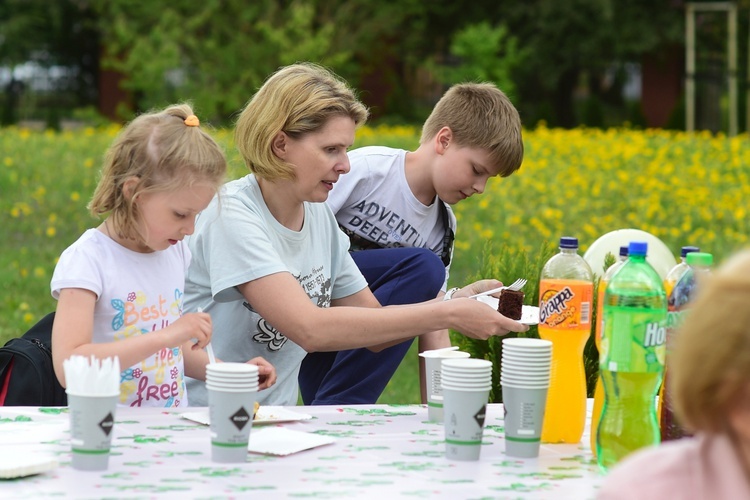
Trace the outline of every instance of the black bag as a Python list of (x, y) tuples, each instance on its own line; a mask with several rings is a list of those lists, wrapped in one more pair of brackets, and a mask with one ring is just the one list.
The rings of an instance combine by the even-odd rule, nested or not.
[(45, 316), (20, 338), (11, 339), (0, 350), (0, 406), (67, 406), (67, 395), (58, 381), (54, 372), (51, 348), (51, 334), (55, 313), (51, 312)]

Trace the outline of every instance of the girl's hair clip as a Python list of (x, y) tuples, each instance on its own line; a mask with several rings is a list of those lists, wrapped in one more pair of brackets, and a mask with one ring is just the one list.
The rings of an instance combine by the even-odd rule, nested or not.
[(195, 115), (189, 115), (184, 121), (184, 122), (186, 126), (195, 127), (199, 126), (200, 124), (198, 117)]

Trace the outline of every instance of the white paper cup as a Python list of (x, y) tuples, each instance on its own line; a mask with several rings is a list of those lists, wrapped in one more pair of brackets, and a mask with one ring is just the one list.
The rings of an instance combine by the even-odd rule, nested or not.
[(516, 383), (529, 384), (541, 384), (543, 383), (548, 385), (551, 379), (549, 375), (545, 376), (538, 376), (518, 374), (500, 373), (500, 383), (506, 382), (514, 384)]
[(550, 382), (550, 377), (530, 377), (514, 376), (503, 374), (502, 373), (500, 378), (501, 382), (514, 383), (523, 383), (542, 384), (540, 383), (549, 384)]
[(505, 446), (506, 455), (521, 458), (533, 458), (538, 457), (541, 439), (541, 434), (546, 404), (547, 388), (531, 388), (512, 386), (502, 384), (502, 391), (505, 416), (504, 420)]
[(517, 337), (518, 338), (506, 338), (502, 340), (503, 350), (507, 349), (523, 349), (521, 350), (547, 349), (551, 350), (552, 346), (552, 341), (541, 339)]
[(491, 378), (487, 378), (489, 379), (468, 382), (462, 381), (453, 381), (443, 380), (443, 388), (450, 387), (456, 388), (454, 387), (476, 388), (480, 389), (492, 386), (492, 382)]
[(501, 386), (505, 386), (521, 388), (548, 388), (551, 383), (548, 381), (519, 381), (515, 380), (505, 379), (501, 377)]
[(547, 367), (551, 366), (551, 356), (547, 356), (546, 358), (540, 357), (535, 358), (513, 357), (505, 357), (501, 358), (501, 365), (505, 366), (506, 364), (515, 366), (520, 367)]
[(238, 377), (226, 377), (214, 376), (207, 374), (206, 379), (207, 382), (225, 383), (234, 384), (246, 384), (250, 382), (254, 383), (258, 380), (258, 376), (257, 372), (253, 374), (249, 374), (242, 378)]
[(206, 388), (220, 391), (225, 392), (244, 392), (253, 391), (257, 392), (258, 388), (258, 385), (250, 386), (244, 386), (230, 385), (216, 384), (206, 383)]
[(478, 388), (491, 387), (492, 383), (492, 378), (488, 377), (483, 379), (471, 380), (458, 380), (446, 379), (444, 376), (442, 383), (443, 388), (448, 386), (453, 387), (471, 387)]
[(502, 362), (511, 361), (522, 363), (541, 363), (548, 362), (552, 357), (552, 352), (546, 353), (535, 353), (531, 354), (523, 353), (504, 353), (500, 358)]
[(480, 455), (483, 430), (489, 393), (489, 387), (479, 390), (469, 390), (448, 388), (444, 386), (443, 390), (444, 408), (444, 420), (446, 451), (446, 458), (453, 460), (470, 461), (477, 461)]
[(500, 384), (514, 387), (525, 388), (548, 388), (550, 384), (550, 380), (538, 381), (525, 381), (513, 380), (505, 378), (501, 378)]
[(516, 372), (529, 373), (550, 373), (552, 370), (552, 364), (549, 363), (541, 365), (537, 365), (528, 363), (516, 363), (506, 362), (500, 367), (500, 371), (504, 371), (510, 373)]
[(463, 359), (448, 359), (443, 361), (443, 370), (466, 372), (487, 372), (492, 370), (492, 362), (484, 359), (468, 358)]
[(544, 377), (549, 377), (551, 372), (550, 368), (542, 369), (525, 369), (519, 368), (502, 366), (501, 370), (501, 374), (504, 374), (514, 376), (521, 376)]
[(500, 363), (500, 368), (507, 366), (511, 366), (515, 368), (532, 368), (537, 369), (544, 368), (548, 369), (548, 370), (552, 368), (552, 359), (525, 359), (507, 358), (503, 358)]
[(78, 470), (93, 471), (107, 470), (116, 410), (119, 394), (107, 396), (93, 396), (67, 393), (70, 416), (72, 467)]
[(258, 367), (254, 365), (227, 362), (206, 365), (206, 387), (208, 392), (211, 442), (211, 457), (214, 462), (225, 463), (241, 463), (246, 461), (254, 407), (257, 396), (258, 383)]
[(420, 356), (424, 358), (425, 362), (426, 386), (428, 410), (428, 420), (435, 422), (442, 422), (443, 418), (442, 376), (442, 364), (443, 360), (451, 358), (468, 358), (471, 354), (461, 351), (434, 350), (420, 353)]
[(223, 391), (208, 387), (211, 445), (211, 461), (222, 463), (242, 463), (246, 461), (248, 453), (248, 444), (252, 425), (254, 405), (257, 394), (256, 390), (234, 391)]
[(257, 376), (258, 372), (258, 366), (245, 363), (229, 362), (225, 362), (223, 363), (217, 363), (206, 365), (206, 379), (217, 378), (239, 380), (247, 380), (248, 377)]
[(442, 380), (448, 379), (451, 380), (459, 380), (466, 381), (479, 380), (489, 378), (491, 379), (492, 375), (491, 372), (482, 373), (478, 372), (474, 373), (468, 373), (454, 372), (447, 370), (443, 370), (442, 375)]
[(549, 382), (551, 377), (549, 372), (545, 373), (531, 373), (511, 372), (503, 371), (501, 370), (500, 376), (501, 380), (510, 380), (523, 382), (527, 382), (534, 381), (534, 382), (545, 381)]

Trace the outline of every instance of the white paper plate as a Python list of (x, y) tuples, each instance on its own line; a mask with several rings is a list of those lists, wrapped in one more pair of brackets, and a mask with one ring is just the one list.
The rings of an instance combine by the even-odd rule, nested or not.
[(601, 277), (604, 272), (603, 267), (606, 254), (610, 253), (617, 259), (620, 246), (626, 246), (632, 241), (643, 241), (648, 243), (647, 260), (657, 272), (663, 280), (668, 272), (676, 263), (675, 256), (667, 246), (657, 237), (647, 232), (636, 229), (621, 229), (604, 234), (591, 244), (583, 256), (595, 274)]
[(249, 452), (267, 454), (283, 456), (336, 442), (335, 438), (327, 436), (293, 430), (282, 427), (266, 427), (261, 429), (251, 431), (248, 447)]
[(13, 454), (10, 456), (0, 456), (0, 479), (10, 479), (23, 477), (38, 474), (55, 469), (59, 465), (57, 460), (48, 456), (34, 455), (21, 455)]
[[(539, 309), (537, 306), (523, 305), (522, 310), (522, 316), (519, 322), (528, 325), (537, 325), (539, 322)], [(481, 296), (476, 299), (492, 307), (497, 310), (499, 299), (491, 296)]]
[[(261, 405), (258, 410), (256, 417), (253, 421), (253, 425), (261, 425), (308, 420), (312, 419), (311, 415), (289, 410), (280, 406), (267, 406)], [(205, 410), (182, 413), (180, 417), (206, 425), (210, 425), (209, 413), (207, 407)]]

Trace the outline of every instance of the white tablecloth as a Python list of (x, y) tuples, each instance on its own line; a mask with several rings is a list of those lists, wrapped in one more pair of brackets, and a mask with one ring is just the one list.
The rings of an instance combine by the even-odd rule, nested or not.
[(81, 472), (70, 467), (69, 417), (66, 408), (0, 407), (0, 454), (22, 457), (31, 453), (52, 455), (61, 463), (56, 469), (34, 476), (0, 482), (0, 498), (189, 498), (384, 498), (444, 498), (449, 499), (518, 498), (593, 499), (602, 479), (588, 446), (588, 433), (578, 445), (542, 445), (539, 459), (518, 459), (504, 455), (503, 405), (488, 405), (480, 462), (457, 462), (444, 458), (443, 425), (429, 422), (425, 405), (322, 406), (285, 408), (314, 416), (311, 420), (279, 424), (290, 429), (334, 437), (336, 442), (283, 457), (249, 453), (246, 464), (220, 464), (211, 462), (209, 427), (181, 418), (179, 414), (201, 408), (149, 409), (118, 408), (108, 471)]

